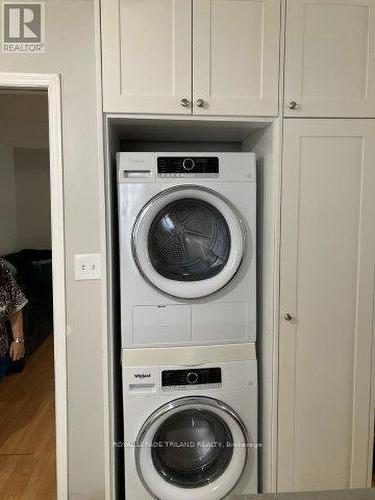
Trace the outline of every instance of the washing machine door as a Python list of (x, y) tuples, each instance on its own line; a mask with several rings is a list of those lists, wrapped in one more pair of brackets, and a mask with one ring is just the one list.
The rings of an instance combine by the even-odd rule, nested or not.
[(193, 185), (185, 185), (167, 189), (156, 196), (147, 203), (138, 216), (133, 229), (132, 242), (133, 254), (137, 265), (143, 276), (155, 287), (163, 292), (175, 297), (185, 299), (195, 299), (210, 295), (220, 290), (230, 282), (237, 272), (244, 257), (245, 243), (244, 224), (233, 205), (223, 196), (209, 189)]
[(135, 448), (135, 460), (138, 473), (145, 487), (151, 495), (160, 500), (190, 500), (194, 498), (201, 500), (218, 500), (227, 495), (235, 486), (242, 474), (247, 458), (247, 437), (246, 430), (240, 418), (229, 406), (215, 399), (206, 397), (184, 397), (165, 404), (150, 416), (142, 427), (138, 435)]

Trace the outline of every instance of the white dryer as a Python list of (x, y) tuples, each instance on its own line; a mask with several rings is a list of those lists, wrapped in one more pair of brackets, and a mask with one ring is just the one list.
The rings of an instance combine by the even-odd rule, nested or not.
[(127, 347), (255, 342), (256, 338), (256, 178), (255, 155), (251, 153), (150, 153), (118, 153), (118, 203), (120, 254), (121, 312), (122, 346)]
[(238, 494), (257, 493), (258, 455), (257, 430), (257, 368), (255, 360), (232, 361), (189, 366), (128, 366), (123, 368), (124, 402), (125, 493), (126, 499), (192, 500), (219, 500), (231, 492)]

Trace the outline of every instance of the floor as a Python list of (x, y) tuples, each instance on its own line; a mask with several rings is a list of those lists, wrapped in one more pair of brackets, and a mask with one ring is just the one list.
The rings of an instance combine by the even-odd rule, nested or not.
[(7, 376), (0, 384), (0, 500), (52, 500), (56, 498), (55, 455), (54, 406), (53, 345), (53, 335), (49, 336), (33, 354), (28, 361), (22, 373)]

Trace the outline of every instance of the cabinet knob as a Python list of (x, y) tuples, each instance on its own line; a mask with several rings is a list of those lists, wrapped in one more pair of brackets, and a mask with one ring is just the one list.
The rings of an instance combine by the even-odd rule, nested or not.
[(187, 107), (190, 106), (190, 101), (186, 98), (182, 98), (180, 101), (180, 105), (183, 107)]
[(206, 102), (202, 99), (197, 99), (196, 103), (197, 107), (201, 108), (204, 107), (205, 103)]
[(292, 100), (288, 102), (288, 108), (291, 110), (297, 110), (299, 107), (298, 103), (296, 101)]
[(293, 317), (290, 313), (284, 313), (284, 315), (283, 316), (286, 321), (290, 321), (294, 318)]

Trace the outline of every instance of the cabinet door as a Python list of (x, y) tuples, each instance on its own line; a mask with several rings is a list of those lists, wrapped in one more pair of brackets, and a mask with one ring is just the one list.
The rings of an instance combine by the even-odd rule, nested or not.
[[(103, 86), (104, 111), (110, 112), (191, 114), (191, 0), (106, 0), (101, 2), (102, 28)], [(188, 99), (188, 105), (182, 106), (181, 99)]]
[(193, 78), (194, 114), (215, 115), (277, 115), (278, 109), (279, 40), (280, 30), (280, 0), (193, 0)]
[(287, 5), (285, 77), (285, 99), (284, 108), (286, 116), (335, 117), (375, 117), (375, 0), (326, 0), (322, 1), (310, 0), (288, 0)]
[(328, 489), (366, 486), (368, 479), (369, 442), (371, 433), (370, 398), (371, 358), (374, 303), (375, 235), (375, 122), (367, 120), (290, 120), (285, 120), (284, 139), (282, 197), (281, 272), (279, 359), (278, 483), (278, 491)]

